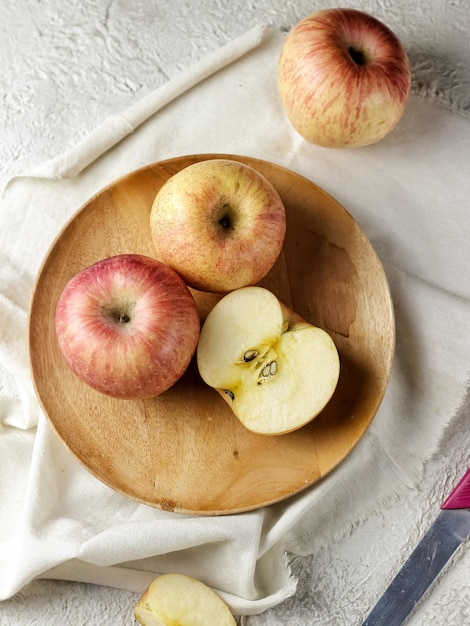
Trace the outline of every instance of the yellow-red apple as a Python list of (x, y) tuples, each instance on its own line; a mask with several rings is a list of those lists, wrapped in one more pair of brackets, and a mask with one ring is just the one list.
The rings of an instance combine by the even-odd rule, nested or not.
[(264, 176), (252, 167), (230, 159), (211, 159), (190, 165), (174, 175), (164, 184), (156, 195), (151, 211), (150, 220), (151, 233), (159, 258), (178, 272), (189, 286), (204, 291), (222, 293), (244, 286), (256, 283), (267, 274), (278, 257), (284, 241), (286, 226), (285, 207), (276, 189)]
[(382, 139), (396, 126), (404, 111), (410, 91), (411, 75), (407, 53), (396, 35), (384, 24), (372, 16), (358, 10), (345, 8), (323, 10), (301, 20), (289, 33), (283, 45), (278, 66), (278, 85), (280, 97), (287, 116), (295, 130), (310, 142), (326, 147), (341, 148), (359, 147), (374, 143)]

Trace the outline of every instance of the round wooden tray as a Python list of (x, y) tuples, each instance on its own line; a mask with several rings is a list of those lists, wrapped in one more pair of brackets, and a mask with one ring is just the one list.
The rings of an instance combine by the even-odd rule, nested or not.
[[(86, 203), (62, 231), (46, 257), (36, 283), (30, 311), (29, 336), (31, 370), (38, 398), (57, 435), (88, 471), (111, 488), (148, 505), (177, 512), (208, 515), (219, 515), (246, 511), (280, 501), (311, 486), (343, 460), (367, 430), (384, 396), (391, 368), (395, 342), (394, 314), (388, 284), (380, 262), (370, 243), (349, 213), (324, 191), (305, 178), (268, 162), (240, 156), (207, 154), (175, 158), (139, 169), (114, 182)], [(193, 162), (216, 157), (232, 158), (255, 167), (274, 184), (286, 205), (287, 231), (283, 252), (262, 284), (303, 317), (328, 331), (337, 345), (341, 361), (341, 374), (337, 390), (325, 410), (312, 423), (290, 434), (272, 437), (252, 434), (241, 425), (221, 397), (201, 381), (194, 360), (184, 376), (171, 390), (151, 400), (127, 401), (109, 398), (84, 385), (67, 367), (58, 348), (54, 327), (55, 306), (66, 282), (83, 268), (104, 257), (131, 252), (156, 256), (149, 232), (149, 214), (155, 194), (170, 176)], [(194, 291), (202, 319), (221, 296)]]

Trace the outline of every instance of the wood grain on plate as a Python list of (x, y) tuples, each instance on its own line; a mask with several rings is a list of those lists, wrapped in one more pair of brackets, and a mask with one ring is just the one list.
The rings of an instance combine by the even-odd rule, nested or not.
[[(218, 515), (246, 511), (280, 501), (314, 484), (339, 464), (363, 436), (378, 409), (388, 382), (393, 357), (395, 334), (393, 310), (388, 285), (380, 262), (370, 243), (349, 213), (324, 191), (305, 178), (269, 162), (234, 155), (194, 155), (160, 162), (133, 172), (110, 185), (84, 205), (62, 231), (45, 260), (36, 282), (30, 313), (29, 334), (31, 370), (38, 398), (57, 435), (88, 471), (111, 488), (148, 505), (177, 512)], [(273, 437), (256, 435), (243, 428), (219, 395), (200, 380), (194, 360), (181, 380), (167, 392), (151, 400), (127, 401), (109, 398), (84, 385), (71, 373), (60, 354), (54, 331), (54, 308), (66, 282), (83, 268), (102, 258), (122, 253), (156, 254), (150, 237), (149, 216), (152, 202), (161, 185), (174, 173), (196, 161), (223, 156), (245, 162), (264, 174), (277, 188), (286, 206), (287, 233), (282, 253), (268, 276), (261, 283), (307, 320), (329, 331), (338, 348), (341, 361), (341, 374), (336, 393), (324, 411), (308, 425), (292, 433)], [(220, 296), (195, 292), (202, 320)]]

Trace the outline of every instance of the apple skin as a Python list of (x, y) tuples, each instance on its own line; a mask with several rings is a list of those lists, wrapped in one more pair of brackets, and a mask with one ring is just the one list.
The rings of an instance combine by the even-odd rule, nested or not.
[(59, 347), (70, 369), (85, 383), (96, 390), (111, 397), (125, 399), (142, 399), (159, 395), (171, 387), (184, 373), (196, 349), (200, 331), (200, 322), (195, 301), (187, 286), (177, 273), (156, 259), (137, 254), (121, 254), (100, 261), (82, 270), (67, 283), (59, 298), (55, 314), (55, 328)]
[(289, 121), (297, 132), (311, 143), (330, 148), (349, 148), (365, 146), (377, 142), (390, 133), (402, 116), (410, 93), (411, 75), (408, 57), (404, 48), (396, 36), (386, 25), (366, 13), (353, 9), (331, 9), (318, 12), (300, 21), (287, 36), (282, 48), (278, 66), (278, 86), (280, 98)]
[(278, 257), (284, 241), (286, 228), (285, 208), (278, 193), (270, 182), (254, 168), (230, 159), (211, 159), (190, 165), (174, 175), (164, 184), (155, 197), (150, 216), (151, 235), (159, 258), (178, 272), (190, 287), (207, 292), (222, 293), (258, 282), (267, 274)]

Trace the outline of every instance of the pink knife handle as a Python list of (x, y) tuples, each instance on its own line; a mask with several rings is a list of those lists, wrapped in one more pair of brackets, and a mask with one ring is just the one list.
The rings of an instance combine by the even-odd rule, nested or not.
[(470, 508), (470, 468), (469, 468), (454, 489), (440, 507), (442, 509), (463, 509)]

